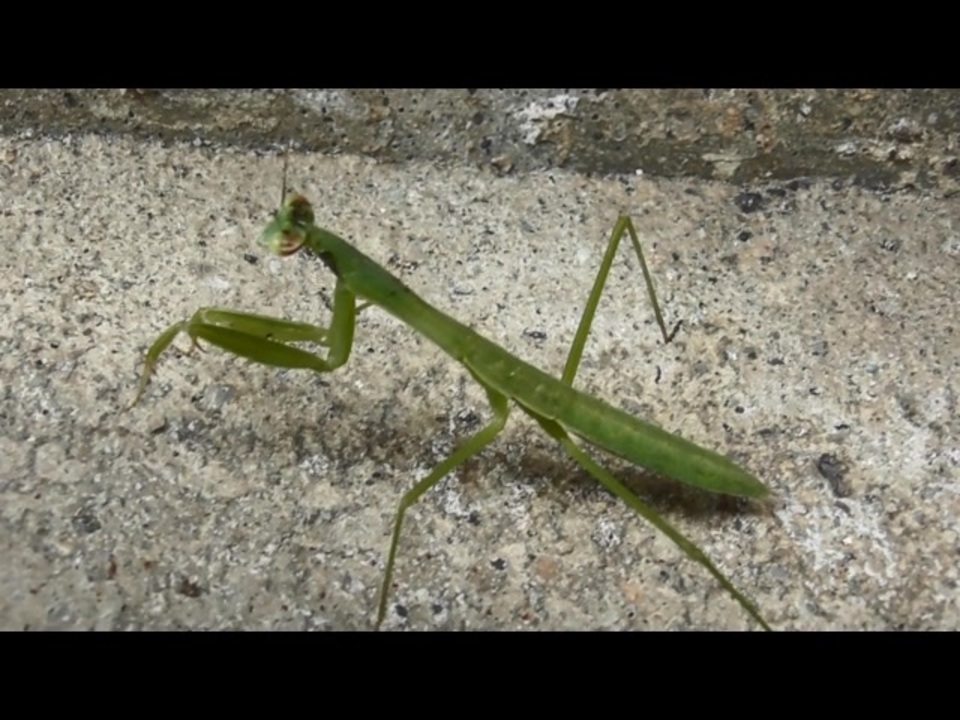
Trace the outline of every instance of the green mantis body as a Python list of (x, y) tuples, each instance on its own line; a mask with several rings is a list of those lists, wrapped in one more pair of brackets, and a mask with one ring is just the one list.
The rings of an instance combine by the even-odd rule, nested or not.
[[(563, 446), (576, 462), (606, 488), (673, 540), (689, 557), (704, 566), (764, 628), (770, 629), (757, 609), (695, 545), (582, 450), (570, 437), (570, 433), (650, 470), (713, 492), (752, 498), (764, 497), (769, 491), (760, 481), (726, 458), (628, 414), (572, 386), (595, 310), (620, 239), (628, 233), (636, 250), (664, 339), (669, 341), (637, 235), (628, 216), (619, 217), (560, 380), (532, 366), (425, 302), (393, 275), (344, 240), (314, 224), (313, 209), (301, 195), (290, 194), (261, 236), (260, 244), (278, 254), (289, 255), (304, 247), (318, 256), (336, 276), (330, 328), (217, 308), (200, 309), (190, 320), (172, 325), (150, 346), (135, 404), (140, 398), (158, 358), (180, 331), (261, 364), (329, 372), (345, 364), (351, 351), (358, 298), (379, 306), (424, 335), (465, 367), (487, 393), (494, 417), (403, 496), (397, 512), (380, 595), (377, 628), (385, 617), (397, 547), (405, 511), (444, 476), (489, 444), (505, 426), (511, 400)], [(315, 342), (329, 349), (325, 358), (290, 344), (302, 341)]]

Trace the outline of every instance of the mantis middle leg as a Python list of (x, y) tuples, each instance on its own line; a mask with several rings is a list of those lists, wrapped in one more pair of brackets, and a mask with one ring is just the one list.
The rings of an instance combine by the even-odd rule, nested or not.
[(447, 458), (434, 468), (432, 472), (422, 479), (403, 495), (397, 510), (380, 597), (377, 619), (375, 627), (379, 628), (385, 617), (394, 565), (401, 529), (405, 513), (423, 494), (437, 483), (447, 474), (479, 452), (499, 434), (505, 425), (509, 412), (508, 398), (489, 387), (484, 385), (494, 416), (489, 423), (467, 439)]

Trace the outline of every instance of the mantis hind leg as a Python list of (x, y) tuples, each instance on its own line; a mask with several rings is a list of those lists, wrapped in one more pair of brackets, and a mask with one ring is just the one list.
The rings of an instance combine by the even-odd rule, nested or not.
[(668, 537), (692, 560), (698, 563), (708, 570), (720, 584), (765, 630), (771, 630), (754, 603), (733, 586), (730, 581), (696, 545), (671, 524), (652, 507), (645, 503), (619, 480), (590, 457), (574, 442), (566, 431), (555, 421), (539, 415), (525, 406), (519, 406), (529, 415), (552, 437), (559, 441), (572, 458), (607, 490), (622, 500), (637, 513)]
[(503, 429), (509, 413), (509, 405), (507, 397), (484, 385), (494, 416), (489, 423), (467, 439), (447, 458), (433, 469), (431, 473), (417, 483), (403, 495), (397, 510), (395, 521), (381, 589), (377, 618), (375, 627), (379, 628), (385, 617), (391, 582), (399, 539), (405, 513), (422, 495), (450, 472), (479, 452), (495, 438)]
[(576, 374), (595, 313), (621, 239), (625, 233), (629, 235), (639, 260), (651, 303), (665, 343), (669, 343), (678, 330), (681, 323), (677, 322), (672, 331), (668, 333), (655, 292), (653, 281), (644, 257), (637, 233), (629, 216), (620, 215), (614, 228), (593, 287), (590, 294), (569, 354), (561, 379), (564, 384), (571, 385)]
[[(176, 323), (167, 328), (148, 349), (137, 393), (130, 407), (137, 404), (160, 357), (177, 335), (183, 332), (190, 336), (193, 346), (199, 347), (197, 340), (203, 340), (226, 351), (260, 364), (291, 369), (312, 369), (318, 372), (329, 372), (343, 365), (347, 360), (352, 346), (356, 312), (356, 296), (343, 284), (338, 282), (334, 292), (333, 317), (329, 328), (268, 316), (241, 312), (220, 308), (204, 308), (199, 310), (188, 320)], [(314, 353), (289, 345), (295, 342), (313, 342), (328, 348), (327, 357), (323, 358)]]

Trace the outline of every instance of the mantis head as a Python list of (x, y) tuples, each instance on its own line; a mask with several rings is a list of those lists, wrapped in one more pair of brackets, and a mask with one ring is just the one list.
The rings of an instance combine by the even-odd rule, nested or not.
[(314, 216), (311, 204), (301, 195), (296, 193), (289, 193), (285, 198), (281, 207), (275, 214), (274, 218), (266, 227), (258, 240), (258, 244), (274, 253), (285, 256), (293, 254), (305, 244), (310, 230), (313, 226)]

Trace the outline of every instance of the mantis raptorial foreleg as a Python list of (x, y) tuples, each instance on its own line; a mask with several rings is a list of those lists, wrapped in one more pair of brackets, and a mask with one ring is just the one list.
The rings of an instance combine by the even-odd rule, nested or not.
[[(352, 345), (357, 308), (355, 295), (342, 283), (338, 281), (334, 293), (334, 310), (330, 328), (273, 317), (218, 308), (204, 308), (199, 310), (188, 320), (173, 324), (162, 333), (148, 350), (138, 390), (131, 406), (138, 402), (161, 355), (179, 333), (183, 332), (190, 336), (193, 346), (199, 347), (197, 340), (201, 339), (224, 350), (262, 364), (291, 369), (311, 369), (321, 372), (329, 372), (343, 365), (348, 359)], [(322, 358), (315, 354), (287, 344), (293, 342), (312, 342), (328, 348), (327, 359)]]
[(381, 592), (376, 627), (380, 626), (385, 617), (394, 563), (404, 516), (407, 509), (447, 474), (479, 452), (499, 434), (505, 425), (509, 411), (508, 398), (485, 386), (494, 417), (487, 425), (461, 443), (451, 455), (433, 469), (431, 473), (420, 481), (403, 496), (398, 507)]

